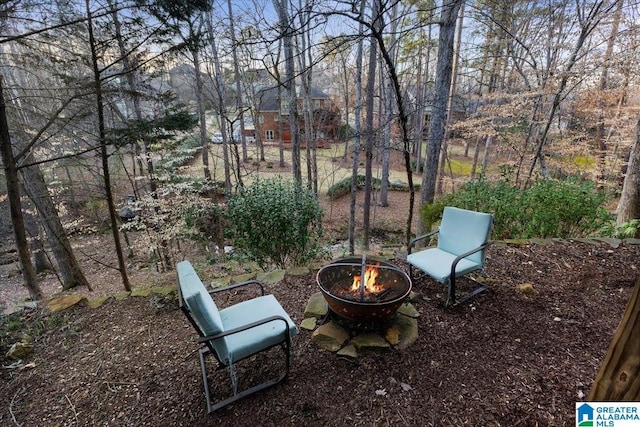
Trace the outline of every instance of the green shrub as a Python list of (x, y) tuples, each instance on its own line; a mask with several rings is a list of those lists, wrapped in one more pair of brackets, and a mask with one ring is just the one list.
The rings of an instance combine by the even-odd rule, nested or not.
[[(332, 201), (351, 193), (351, 177), (347, 177), (342, 180), (334, 184), (327, 189), (327, 194)], [(365, 175), (357, 175), (357, 186), (360, 190), (364, 187), (365, 183)], [(372, 186), (375, 188), (379, 188), (381, 184), (381, 180), (377, 178), (372, 178)]]
[(612, 222), (610, 226), (606, 229), (609, 231), (607, 235), (618, 238), (622, 239), (629, 238), (635, 238), (640, 237), (640, 219), (632, 219), (634, 220), (617, 225)]
[(430, 225), (438, 221), (441, 216), (443, 208), (448, 205), (473, 210), (494, 213), (493, 238), (500, 239), (533, 238), (566, 238), (587, 236), (596, 233), (612, 221), (612, 215), (604, 208), (605, 196), (597, 191), (592, 182), (573, 179), (563, 180), (539, 179), (528, 189), (522, 190), (510, 184), (508, 180), (502, 180), (493, 184), (481, 179), (466, 183), (456, 192), (439, 198), (433, 204), (425, 205), (420, 212), (426, 225)]
[(322, 234), (321, 222), (322, 218), (322, 211), (318, 202), (313, 193), (293, 183), (287, 182), (280, 178), (272, 179), (258, 180), (241, 190), (229, 199), (227, 214), (227, 219), (230, 226), (230, 235), (236, 248), (265, 270), (270, 264), (282, 268), (292, 265), (300, 265), (316, 257), (322, 251), (318, 240)]
[(355, 133), (354, 129), (349, 125), (345, 123), (344, 123), (340, 125), (338, 132), (338, 138), (343, 141), (353, 137)]

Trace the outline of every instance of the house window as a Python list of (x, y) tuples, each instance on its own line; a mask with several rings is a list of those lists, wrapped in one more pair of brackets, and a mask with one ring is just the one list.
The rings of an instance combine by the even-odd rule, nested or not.
[(258, 120), (259, 123), (262, 124), (264, 123), (264, 117), (263, 115), (259, 115)]
[(280, 115), (278, 114), (274, 114), (274, 121), (276, 122), (280, 121), (279, 120)]
[(321, 105), (321, 101), (318, 99), (317, 99), (313, 101), (313, 105), (315, 109), (320, 108)]
[(265, 133), (266, 140), (274, 140), (274, 131), (272, 130), (266, 130)]
[(289, 100), (287, 99), (282, 99), (281, 102), (281, 111), (284, 112), (288, 112), (289, 110)]

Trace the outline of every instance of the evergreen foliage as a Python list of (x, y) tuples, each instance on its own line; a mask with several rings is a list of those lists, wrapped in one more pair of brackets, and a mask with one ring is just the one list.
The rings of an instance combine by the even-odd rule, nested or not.
[(134, 145), (143, 141), (153, 150), (169, 150), (175, 148), (176, 142), (175, 135), (180, 132), (189, 130), (197, 125), (197, 116), (188, 112), (184, 106), (179, 106), (178, 108), (167, 110), (164, 116), (148, 119), (133, 119), (126, 122), (124, 126), (109, 131), (107, 135), (107, 143), (120, 147)]
[(572, 238), (601, 234), (603, 229), (612, 223), (614, 216), (603, 207), (607, 197), (596, 190), (592, 182), (573, 179), (564, 180), (540, 179), (534, 182), (529, 188), (522, 190), (503, 179), (494, 184), (482, 179), (466, 183), (458, 191), (439, 198), (432, 204), (425, 205), (421, 211), (426, 229), (430, 229), (441, 217), (444, 206), (454, 206), (466, 209), (494, 213), (493, 239), (544, 238)]
[[(327, 194), (332, 201), (351, 193), (351, 177), (348, 177), (328, 187)], [(400, 191), (409, 191), (408, 184), (393, 182), (389, 184), (389, 189)], [(363, 189), (365, 182), (365, 175), (358, 175), (357, 180), (357, 185), (358, 189)], [(372, 187), (375, 189), (380, 188), (381, 184), (381, 180), (377, 178), (372, 178)], [(419, 188), (419, 185), (414, 185), (414, 188)]]
[(313, 193), (292, 182), (285, 181), (280, 177), (270, 179), (256, 180), (250, 185), (241, 189), (238, 193), (230, 198), (228, 203), (227, 218), (231, 238), (236, 249), (256, 263), (264, 270), (272, 264), (279, 268), (300, 265), (316, 257), (321, 251), (319, 240), (322, 234), (322, 211), (318, 202)]

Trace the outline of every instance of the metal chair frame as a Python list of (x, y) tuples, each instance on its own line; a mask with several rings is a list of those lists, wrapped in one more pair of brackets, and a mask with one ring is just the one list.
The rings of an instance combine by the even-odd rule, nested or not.
[[(197, 341), (203, 345), (199, 350), (199, 356), (208, 414), (210, 414), (228, 405), (257, 392), (274, 386), (284, 381), (288, 376), (290, 370), (292, 345), (289, 324), (283, 316), (273, 316), (213, 335), (206, 335), (197, 323), (183, 298), (180, 286), (178, 286), (179, 307), (190, 323), (196, 330), (201, 338)], [(277, 346), (281, 347), (285, 355), (285, 366), (283, 371), (279, 372), (277, 377), (238, 392), (234, 387), (232, 396), (217, 402), (212, 402), (206, 362), (207, 355), (213, 355), (218, 365), (217, 370), (226, 368), (235, 369), (220, 360), (212, 344), (212, 340), (245, 331), (263, 324), (279, 320), (284, 322), (286, 332), (282, 341), (273, 345), (264, 348), (241, 359), (232, 361), (234, 364)], [(251, 285), (257, 285), (260, 289), (261, 296), (265, 296), (263, 286), (258, 280), (253, 280), (207, 291), (211, 295)]]
[[(478, 252), (485, 250), (491, 243), (488, 239), (479, 246), (458, 255), (454, 254), (455, 258), (452, 262), (449, 275), (446, 279), (444, 283), (447, 287), (447, 295), (445, 303), (446, 306), (452, 306), (465, 303), (481, 293), (487, 291), (487, 287), (472, 277), (467, 275), (473, 271), (469, 271), (464, 274), (456, 274), (456, 268), (459, 262), (465, 258)], [(479, 285), (470, 292), (459, 299), (456, 298), (456, 279), (463, 276), (469, 280)], [(438, 229), (417, 237), (411, 240), (408, 246), (408, 255), (412, 254), (412, 252), (417, 243), (440, 234), (440, 227)], [(429, 273), (414, 266), (409, 262), (409, 275), (414, 283), (416, 279), (429, 275)], [(420, 270), (424, 274), (418, 275), (414, 274), (414, 270)], [(475, 271), (484, 268), (484, 259), (483, 263), (479, 265)], [(490, 222), (488, 235), (490, 234), (491, 226)]]

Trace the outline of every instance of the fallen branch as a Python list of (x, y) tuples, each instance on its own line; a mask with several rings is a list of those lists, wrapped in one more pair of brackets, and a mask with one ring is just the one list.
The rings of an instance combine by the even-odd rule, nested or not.
[(67, 395), (65, 393), (65, 397), (67, 401), (71, 408), (72, 412), (73, 412), (76, 425), (78, 424), (78, 414), (74, 406)]
[(17, 395), (25, 390), (25, 387), (23, 387), (15, 393), (11, 400), (9, 407), (9, 411), (13, 422), (16, 426), (21, 427), (21, 424), (18, 422), (12, 409)]

